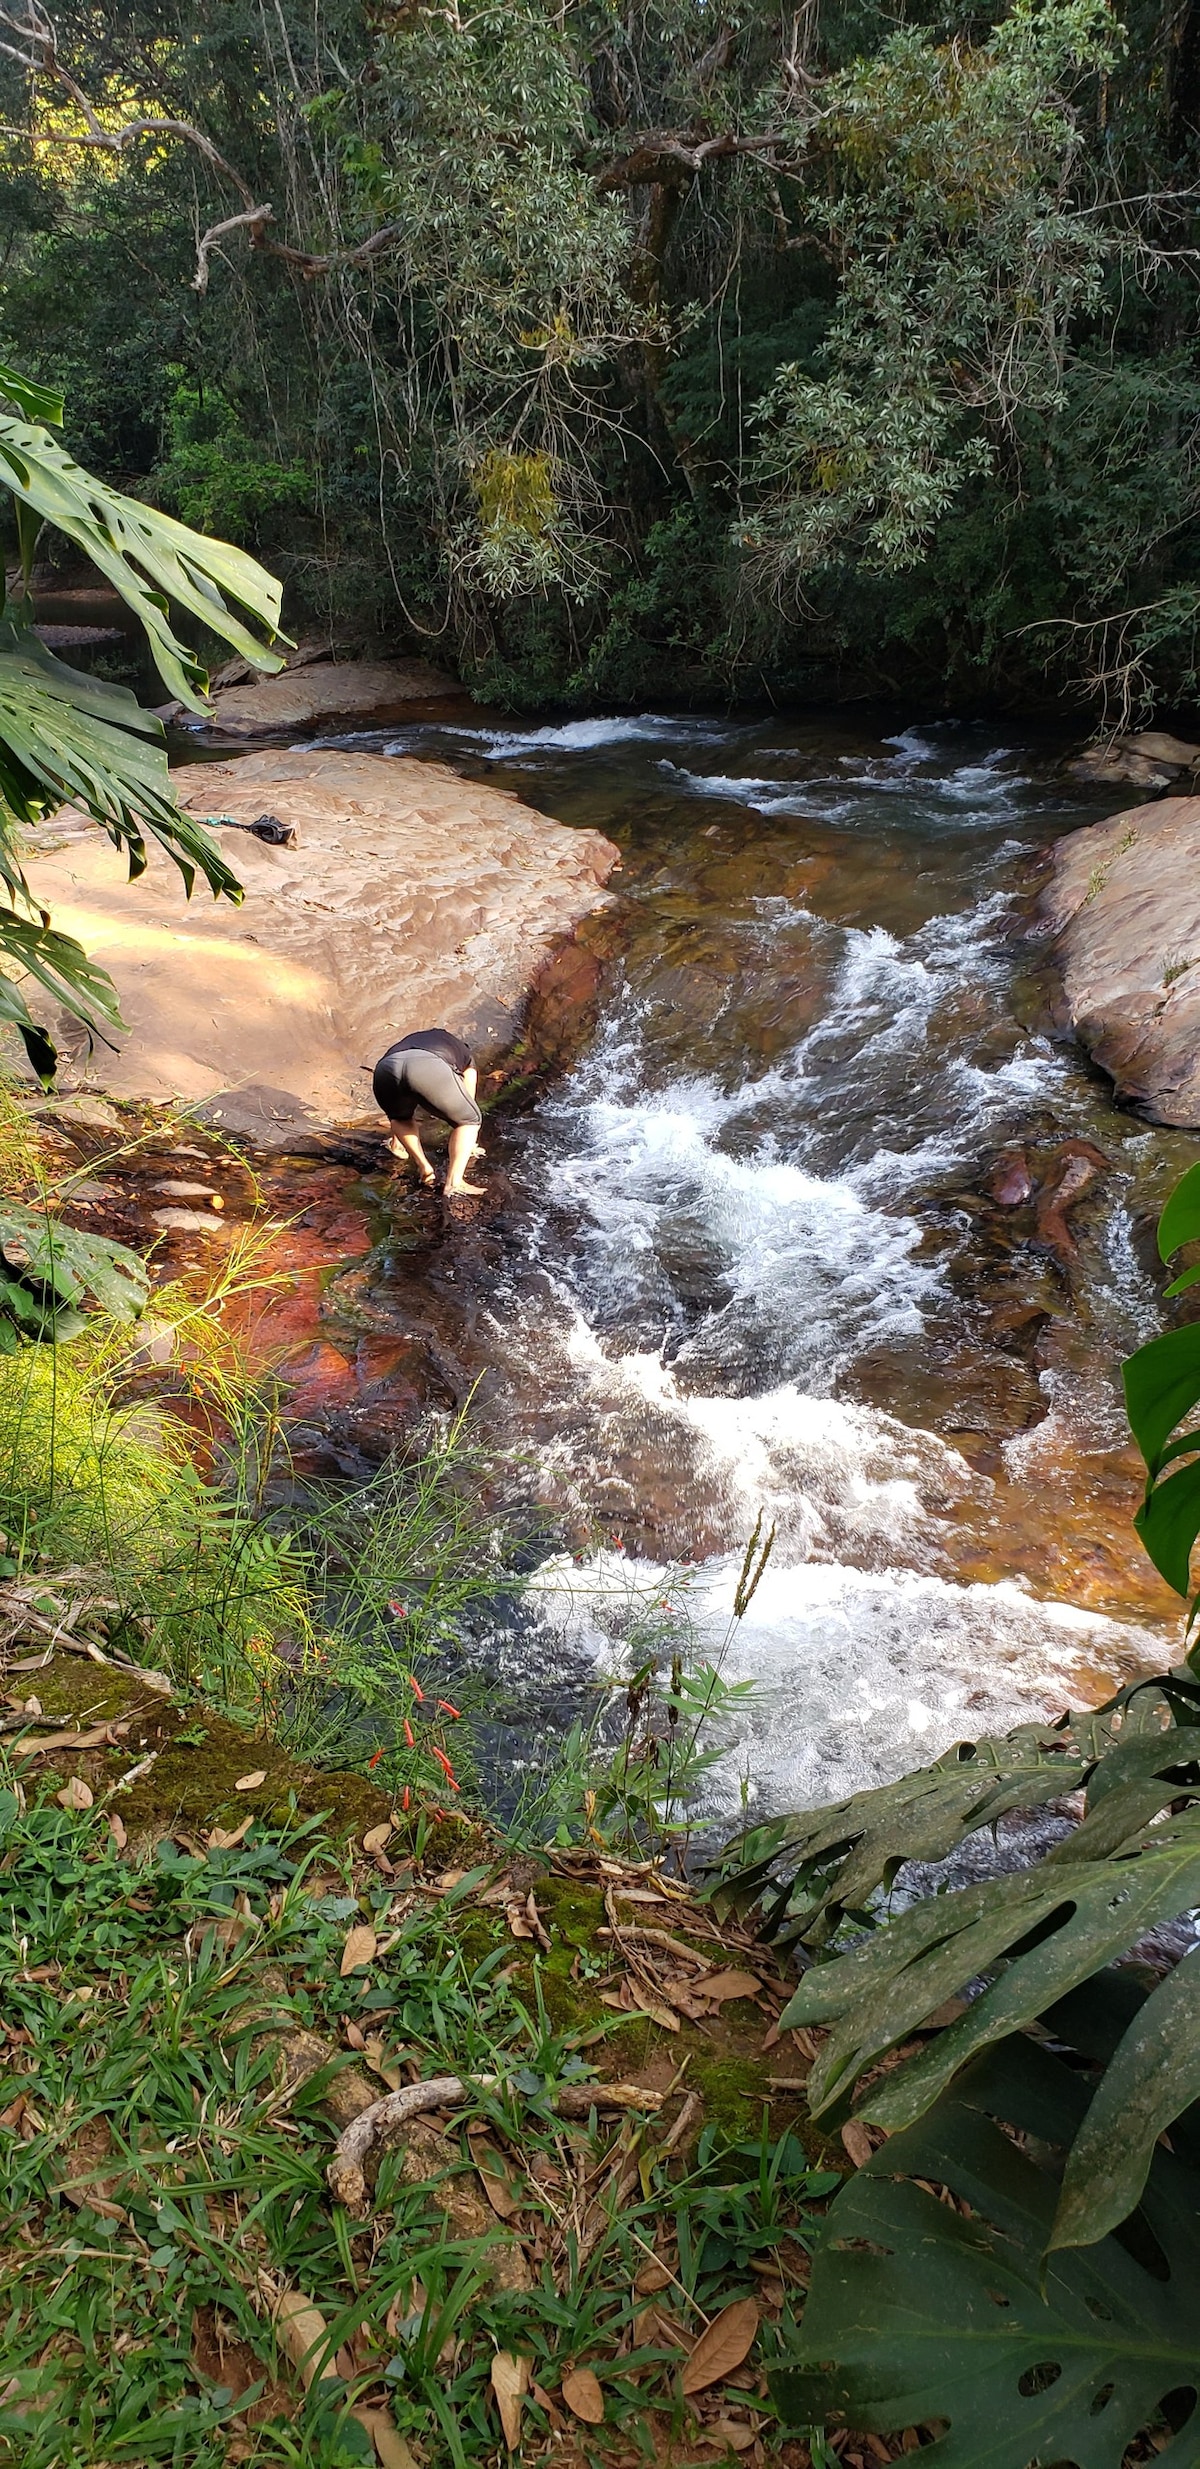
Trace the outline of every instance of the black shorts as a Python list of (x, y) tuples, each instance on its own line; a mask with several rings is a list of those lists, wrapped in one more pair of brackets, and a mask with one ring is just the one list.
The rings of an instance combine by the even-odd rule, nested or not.
[(382, 1111), (393, 1122), (411, 1122), (419, 1103), (454, 1127), (479, 1125), (482, 1119), (479, 1107), (468, 1094), (458, 1073), (443, 1057), (424, 1049), (411, 1047), (384, 1056), (374, 1069), (373, 1094)]

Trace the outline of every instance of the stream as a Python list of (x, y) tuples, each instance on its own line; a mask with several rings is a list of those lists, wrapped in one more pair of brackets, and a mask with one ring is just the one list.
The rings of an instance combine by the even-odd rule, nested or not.
[[(1122, 1113), (1078, 1049), (1050, 1034), (1036, 951), (1022, 935), (1034, 851), (1114, 802), (1063, 788), (1052, 738), (956, 724), (875, 735), (857, 712), (828, 719), (642, 718), (358, 732), (322, 742), (441, 759), (572, 823), (597, 825), (623, 849), (598, 1024), (578, 1063), (528, 1107), (494, 1114), (486, 1128), (488, 1198), (461, 1227), (384, 1175), (362, 1186), (376, 1250), (327, 1289), (324, 1311), (384, 1338), (426, 1330), (458, 1388), (477, 1380), (475, 1419), (488, 1440), (524, 1457), (533, 1488), (571, 1522), (578, 1548), (544, 1557), (524, 1605), (477, 1644), (513, 1710), (499, 1725), (506, 1768), (518, 1774), (665, 1606), (693, 1658), (721, 1651), (725, 1676), (759, 1684), (719, 1773), (718, 1799), (765, 1814), (889, 1778), (954, 1741), (1088, 1699), (1178, 1649), (1179, 1613), (1131, 1534), (1139, 1471), (1120, 1407), (1119, 1358), (1159, 1328), (1152, 1222), (1164, 1193), (1200, 1144)], [(1095, 1142), (1108, 1164), (1072, 1217), (1073, 1257), (1036, 1242), (1031, 1209), (1000, 1206), (985, 1187), (998, 1151), (1018, 1144), (1041, 1176), (1065, 1137)], [(760, 1509), (777, 1540), (747, 1617), (730, 1622), (741, 1555)]]

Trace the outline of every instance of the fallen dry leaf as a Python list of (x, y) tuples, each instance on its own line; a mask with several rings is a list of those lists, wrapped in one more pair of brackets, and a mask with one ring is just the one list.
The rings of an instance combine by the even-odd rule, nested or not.
[(749, 2449), (755, 2440), (755, 2426), (751, 2423), (722, 2417), (708, 2422), (705, 2428), (706, 2437), (723, 2443), (736, 2454)]
[(356, 2407), (350, 2413), (368, 2434), (383, 2469), (417, 2469), (416, 2458), (405, 2438), (399, 2432), (387, 2410), (379, 2408)]
[(866, 2126), (859, 2119), (850, 2119), (841, 2128), (841, 2140), (848, 2155), (856, 2168), (860, 2167), (871, 2158), (874, 2146)]
[(256, 1820), (250, 1814), (236, 1829), (225, 1829), (218, 1826), (212, 1828), (206, 1838), (207, 1848), (216, 1850), (233, 1848), (241, 1843)]
[(645, 2296), (671, 2285), (673, 2276), (667, 2266), (656, 2257), (648, 2260), (637, 2273), (634, 2285), (636, 2293)]
[(574, 2416), (589, 2425), (600, 2425), (604, 2419), (604, 2401), (600, 2385), (594, 2373), (588, 2368), (577, 2368), (565, 2375), (561, 2385), (561, 2397)]
[(551, 1939), (538, 1911), (532, 1888), (526, 1897), (525, 1914), (533, 1936), (544, 1951), (551, 1952)]
[(706, 2000), (718, 2002), (740, 1998), (753, 1998), (759, 1994), (761, 1983), (755, 1975), (743, 1970), (729, 1970), (706, 1975), (696, 1986), (696, 1993)]
[(55, 1796), (58, 1804), (66, 1810), (83, 1811), (93, 1807), (94, 1796), (89, 1786), (80, 1777), (72, 1777), (65, 1787)]
[(266, 1771), (259, 1768), (235, 1780), (234, 1789), (239, 1792), (243, 1792), (259, 1788), (266, 1780)]
[(477, 2172), (486, 2197), (494, 2212), (501, 2218), (507, 2220), (515, 2216), (522, 2208), (521, 2199), (509, 2179), (499, 2154), (493, 2149), (476, 2150), (474, 2155)]
[(330, 2356), (328, 2326), (323, 2315), (313, 2302), (299, 2292), (284, 2290), (274, 2308), (275, 2322), (281, 2344), (298, 2371), (306, 2391), (318, 2376), (333, 2376), (341, 2370)]
[(393, 1830), (389, 1820), (370, 1828), (362, 1837), (362, 1850), (368, 1854), (374, 1854), (385, 1849)]
[(681, 2388), (685, 2397), (700, 2392), (721, 2381), (741, 2365), (752, 2347), (759, 2325), (759, 2310), (754, 2300), (748, 2298), (733, 2302), (721, 2311), (696, 2343), (683, 2370)]
[(534, 1940), (535, 1932), (528, 1919), (524, 1905), (519, 1899), (514, 1899), (507, 1904), (506, 1913), (507, 1923), (511, 1933), (516, 1938), (522, 1940)]
[(376, 1954), (378, 1942), (375, 1930), (368, 1925), (360, 1924), (350, 1929), (344, 1943), (340, 1965), (340, 1974), (344, 1978), (358, 1968), (371, 1962)]
[[(16, 1741), (9, 1752), (15, 1757), (26, 1758), (44, 1755), (60, 1749), (83, 1750), (113, 1743), (113, 1727), (103, 1724), (94, 1726), (87, 1730), (71, 1729), (45, 1733), (34, 1739)], [(121, 1730), (128, 1731), (128, 1725), (122, 1725)]]
[(402, 2089), (405, 2078), (400, 2068), (385, 2058), (385, 2043), (382, 2035), (376, 2034), (364, 2039), (363, 2048), (367, 2064), (387, 2085), (391, 2091)]
[(117, 1850), (122, 1851), (127, 1847), (128, 1835), (124, 1822), (116, 1812), (110, 1812), (107, 1821), (110, 1835)]
[(529, 2360), (502, 2350), (496, 2352), (491, 2365), (491, 2381), (499, 2412), (506, 2445), (512, 2451), (519, 2445), (522, 2402), (529, 2383)]

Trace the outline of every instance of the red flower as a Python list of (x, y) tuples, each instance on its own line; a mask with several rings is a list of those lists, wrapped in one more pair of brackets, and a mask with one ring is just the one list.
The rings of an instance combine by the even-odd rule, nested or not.
[(452, 1790), (458, 1792), (460, 1788), (447, 1755), (439, 1747), (431, 1744), (433, 1755), (441, 1766)]
[(411, 1726), (406, 1717), (403, 1722), (403, 1730), (405, 1742), (410, 1748), (415, 1747), (415, 1741)]
[(380, 1762), (386, 1751), (381, 1747), (372, 1755), (368, 1762), (369, 1769), (372, 1769)]
[(443, 1699), (437, 1699), (435, 1712), (445, 1711), (453, 1720), (460, 1720), (460, 1711), (449, 1702)]

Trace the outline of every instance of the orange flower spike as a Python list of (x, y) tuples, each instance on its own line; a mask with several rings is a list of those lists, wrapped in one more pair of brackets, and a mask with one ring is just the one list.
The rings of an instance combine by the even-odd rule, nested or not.
[(453, 1704), (443, 1699), (437, 1699), (435, 1711), (440, 1712), (444, 1711), (455, 1721), (461, 1719), (460, 1712)]
[(452, 1790), (458, 1792), (460, 1787), (455, 1776), (449, 1759), (446, 1753), (432, 1743), (432, 1753), (444, 1771), (447, 1780)]
[(383, 1757), (385, 1753), (384, 1747), (380, 1747), (371, 1757), (368, 1762), (368, 1769), (374, 1769)]
[(406, 1745), (411, 1748), (416, 1747), (411, 1725), (406, 1717), (403, 1722), (403, 1732)]
[(414, 1675), (410, 1674), (407, 1677), (417, 1702), (421, 1704), (425, 1703), (425, 1695)]

